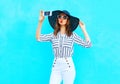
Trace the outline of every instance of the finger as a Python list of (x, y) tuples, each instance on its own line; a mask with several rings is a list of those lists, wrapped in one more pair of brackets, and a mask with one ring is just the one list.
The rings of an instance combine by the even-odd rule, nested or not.
[(80, 21), (80, 24), (81, 26), (84, 25), (83, 22)]
[(44, 11), (42, 9), (40, 12), (41, 17), (42, 16)]

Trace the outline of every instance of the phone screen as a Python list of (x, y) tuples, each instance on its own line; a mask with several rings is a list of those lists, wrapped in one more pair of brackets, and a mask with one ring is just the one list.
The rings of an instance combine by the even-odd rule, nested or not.
[(46, 16), (49, 16), (50, 15), (50, 11), (48, 11), (44, 12), (45, 17)]
[(50, 11), (45, 11), (44, 14), (44, 16), (51, 16), (52, 14), (52, 12)]

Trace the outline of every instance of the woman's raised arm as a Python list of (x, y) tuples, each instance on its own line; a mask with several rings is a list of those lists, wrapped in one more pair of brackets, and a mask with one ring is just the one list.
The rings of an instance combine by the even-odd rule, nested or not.
[(87, 42), (91, 42), (90, 38), (86, 30), (85, 25), (81, 20), (79, 23), (80, 29), (81, 27), (83, 34), (84, 32), (85, 39)]
[(41, 30), (42, 24), (44, 20), (43, 11), (40, 11), (39, 18), (38, 26), (36, 32), (36, 40), (39, 40), (40, 38)]

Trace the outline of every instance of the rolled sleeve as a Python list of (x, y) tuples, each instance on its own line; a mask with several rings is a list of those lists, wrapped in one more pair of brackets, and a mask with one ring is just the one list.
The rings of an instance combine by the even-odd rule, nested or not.
[(51, 34), (41, 34), (37, 40), (37, 41), (44, 42), (49, 42), (50, 41), (51, 42), (53, 35), (53, 33), (49, 33)]
[(78, 44), (79, 45), (83, 46), (87, 48), (91, 47), (91, 42), (90, 41), (86, 41), (84, 40), (79, 36), (75, 33), (73, 33), (73, 38), (74, 42)]

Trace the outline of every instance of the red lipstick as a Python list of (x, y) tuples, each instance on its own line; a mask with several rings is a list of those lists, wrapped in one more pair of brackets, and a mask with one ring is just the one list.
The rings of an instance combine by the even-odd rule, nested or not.
[(64, 22), (62, 21), (61, 19), (60, 23)]

